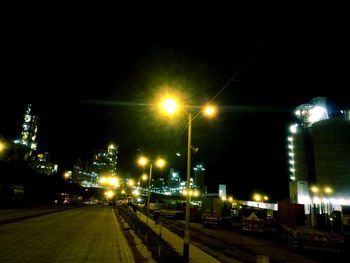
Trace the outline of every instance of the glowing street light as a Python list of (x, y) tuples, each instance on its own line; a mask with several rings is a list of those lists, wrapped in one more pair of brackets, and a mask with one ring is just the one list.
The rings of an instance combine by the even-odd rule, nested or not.
[(256, 193), (256, 194), (253, 195), (253, 199), (257, 202), (260, 202), (262, 200), (262, 196), (261, 195)]
[(215, 115), (217, 111), (216, 107), (215, 107), (211, 105), (207, 105), (204, 109), (203, 112), (206, 116), (211, 117), (215, 116)]
[[(148, 224), (148, 220), (150, 207), (151, 186), (152, 174), (153, 163), (148, 159), (145, 157), (143, 156), (139, 158), (137, 162), (140, 166), (144, 166), (143, 167), (149, 163), (149, 168), (148, 187), (148, 194), (147, 209), (146, 211), (147, 215), (146, 220), (146, 224)], [(162, 168), (163, 167), (164, 167), (166, 163), (164, 159), (160, 158), (158, 158), (155, 162), (156, 167)]]
[(143, 174), (141, 177), (141, 179), (145, 181), (145, 179), (146, 181), (148, 177), (147, 174)]
[(138, 160), (138, 164), (141, 166), (145, 166), (149, 161), (146, 157), (140, 157)]
[(4, 142), (0, 141), (0, 153), (4, 151), (6, 147), (6, 144)]
[(171, 114), (175, 113), (177, 108), (177, 104), (175, 100), (171, 98), (168, 98), (164, 100), (163, 105), (164, 110), (168, 113)]
[(106, 190), (108, 191), (104, 191), (106, 192), (104, 193), (107, 199), (112, 199), (112, 197), (116, 194), (111, 190)]
[(138, 183), (138, 187), (141, 188), (141, 180), (144, 181), (146, 181), (148, 178), (147, 174), (143, 173), (145, 174), (142, 174), (139, 178)]
[[(187, 174), (186, 193), (190, 192), (190, 185), (191, 163), (191, 151), (192, 123), (195, 118), (200, 114), (198, 113), (193, 117), (191, 112), (188, 112), (188, 134), (187, 157)], [(190, 201), (191, 195), (187, 194), (186, 197), (185, 223), (184, 241), (183, 254), (183, 260), (188, 263), (189, 260), (189, 230), (190, 208)], [(174, 115), (179, 107), (178, 107), (175, 98), (164, 98), (162, 105), (163, 105), (162, 110), (169, 115)], [(210, 117), (216, 113), (216, 108), (212, 105), (208, 105), (201, 110), (203, 114)]]
[(72, 174), (72, 171), (66, 171), (63, 175), (65, 179), (67, 179), (71, 178)]

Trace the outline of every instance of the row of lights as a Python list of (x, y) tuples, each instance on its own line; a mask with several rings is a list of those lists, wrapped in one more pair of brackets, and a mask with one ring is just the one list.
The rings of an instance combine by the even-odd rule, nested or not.
[[(294, 139), (292, 136), (288, 136), (287, 140), (288, 140), (287, 146), (288, 146), (289, 165), (290, 177), (291, 180), (294, 181), (296, 180), (295, 159), (294, 143)], [(291, 134), (295, 134), (297, 131), (298, 124), (294, 124), (290, 126), (290, 130)]]

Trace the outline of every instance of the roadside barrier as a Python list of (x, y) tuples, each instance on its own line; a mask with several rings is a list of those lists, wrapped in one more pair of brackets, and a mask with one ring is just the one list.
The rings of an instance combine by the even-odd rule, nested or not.
[(115, 210), (117, 216), (121, 216), (128, 224), (130, 227), (148, 248), (150, 252), (151, 251), (153, 259), (158, 262), (175, 263), (181, 262), (182, 258), (172, 247), (161, 238), (161, 233), (157, 233), (152, 230), (146, 223), (139, 219), (137, 215), (135, 210), (130, 206), (126, 205), (116, 205)]

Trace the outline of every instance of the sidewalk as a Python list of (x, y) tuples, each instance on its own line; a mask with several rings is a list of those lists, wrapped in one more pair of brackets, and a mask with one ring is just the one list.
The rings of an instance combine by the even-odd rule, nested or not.
[[(148, 218), (148, 224), (150, 228), (150, 229), (159, 235), (161, 235), (162, 239), (166, 241), (178, 254), (182, 256), (183, 254), (183, 243), (184, 243), (183, 239), (178, 236), (167, 229), (161, 226), (161, 224), (156, 225), (154, 221), (150, 218)], [(191, 244), (190, 245), (189, 252), (190, 262), (193, 263), (219, 263), (221, 262), (217, 260), (213, 257), (196, 247)], [(142, 222), (146, 222), (146, 216), (143, 214), (137, 211), (137, 215)]]

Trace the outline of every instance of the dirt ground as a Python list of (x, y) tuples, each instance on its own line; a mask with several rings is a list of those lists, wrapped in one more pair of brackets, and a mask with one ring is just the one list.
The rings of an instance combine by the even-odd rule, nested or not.
[[(195, 245), (207, 253), (224, 263), (241, 262), (256, 262), (256, 255), (267, 255), (270, 262), (287, 263), (301, 262), (304, 263), (331, 262), (341, 262), (342, 254), (318, 251), (314, 252), (308, 251), (304, 251), (300, 253), (294, 253), (287, 245), (287, 243), (280, 238), (277, 232), (273, 232), (263, 235), (258, 235), (252, 234), (242, 235), (238, 228), (203, 228), (202, 224), (191, 223), (191, 228), (190, 237), (191, 243)], [(170, 221), (166, 221), (162, 224), (182, 236), (183, 223), (178, 221), (174, 223)]]

